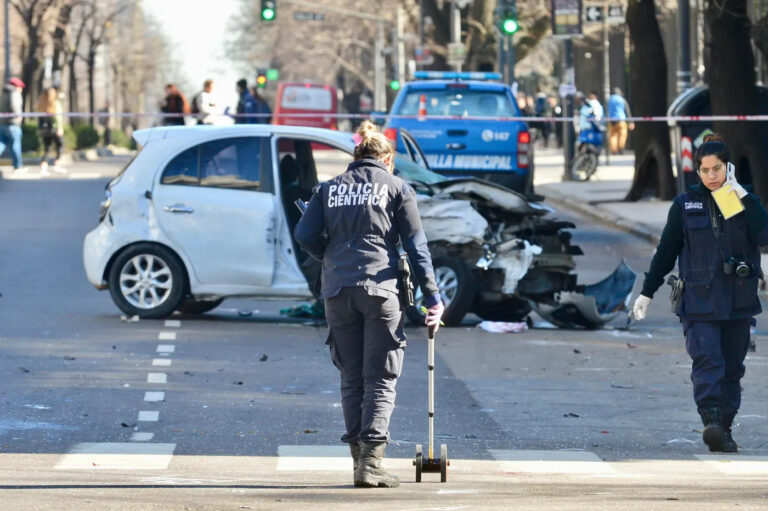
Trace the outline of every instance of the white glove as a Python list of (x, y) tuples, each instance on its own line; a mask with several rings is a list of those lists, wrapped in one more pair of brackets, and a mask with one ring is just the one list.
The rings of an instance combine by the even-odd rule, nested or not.
[(737, 194), (740, 199), (744, 198), (748, 193), (737, 181), (735, 175), (735, 168), (732, 163), (728, 162), (727, 167), (727, 176), (725, 184), (731, 185), (731, 187)]
[(641, 320), (645, 319), (647, 311), (648, 306), (652, 299), (641, 294), (637, 298), (633, 306), (633, 315), (636, 320)]
[(427, 309), (427, 314), (425, 320), (425, 324), (428, 326), (433, 326), (435, 332), (439, 329), (441, 317), (444, 311), (444, 306), (441, 302)]

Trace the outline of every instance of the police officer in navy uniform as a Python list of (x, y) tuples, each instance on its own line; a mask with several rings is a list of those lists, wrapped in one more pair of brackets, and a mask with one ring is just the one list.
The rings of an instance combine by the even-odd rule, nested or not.
[[(757, 293), (758, 280), (761, 276), (759, 246), (768, 245), (768, 214), (756, 196), (745, 191), (735, 179), (728, 148), (721, 138), (713, 134), (706, 137), (696, 151), (695, 158), (701, 182), (691, 186), (687, 192), (675, 198), (669, 212), (668, 219), (640, 295), (635, 302), (633, 310), (636, 319), (643, 319), (653, 296), (677, 261), (684, 288), (677, 314), (680, 318), (686, 340), (686, 349), (692, 360), (693, 395), (704, 426), (703, 440), (712, 452), (737, 452), (738, 448), (731, 434), (732, 425), (741, 403), (741, 379), (745, 372), (744, 362), (749, 344), (750, 328), (761, 309)], [(725, 220), (711, 194), (724, 185), (729, 186), (740, 195), (745, 211)]]
[(316, 187), (306, 210), (295, 229), (295, 238), (303, 249), (322, 263), (322, 292), (329, 331), (328, 340), (332, 361), (340, 372), (342, 401), (346, 432), (341, 441), (349, 444), (355, 467), (354, 484), (360, 487), (397, 487), (399, 479), (380, 468), (389, 436), (388, 427), (394, 406), (396, 382), (401, 373), (406, 338), (403, 329), (405, 305), (399, 296), (398, 241), (402, 245), (413, 267), (413, 273), (423, 292), (428, 310), (426, 324), (438, 328), (443, 309), (413, 189), (401, 179), (393, 175), (394, 150), (388, 139), (369, 121), (364, 121), (355, 135), (354, 160), (344, 173)]

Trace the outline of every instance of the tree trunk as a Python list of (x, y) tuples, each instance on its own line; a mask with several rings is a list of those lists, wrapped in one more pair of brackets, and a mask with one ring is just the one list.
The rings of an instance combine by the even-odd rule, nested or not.
[[(758, 97), (755, 85), (754, 56), (750, 40), (750, 25), (748, 17), (746, 0), (723, 0), (720, 4), (710, 0), (705, 11), (705, 19), (711, 34), (710, 49), (706, 66), (712, 112), (715, 115), (755, 114), (759, 111)], [(755, 191), (764, 201), (768, 200), (768, 177), (766, 173), (768, 150), (765, 143), (766, 123), (725, 121), (714, 123), (714, 129), (728, 144), (739, 181), (753, 185)]]
[[(667, 72), (665, 51), (655, 11), (655, 3), (641, 0), (629, 0), (626, 15), (626, 23), (629, 28), (631, 48), (630, 55), (630, 87), (633, 92), (632, 113), (637, 116), (665, 116), (667, 103)], [(670, 156), (670, 138), (666, 124), (658, 122), (644, 122), (636, 124), (633, 136), (633, 144), (635, 148), (635, 172), (632, 185), (625, 199), (629, 201), (636, 201), (643, 198), (656, 197), (670, 201), (675, 195), (675, 184)]]
[(467, 56), (467, 70), (493, 70), (497, 64), (498, 41), (494, 24), (494, 9), (496, 5), (496, 0), (474, 0), (469, 10), (468, 21), (468, 33), (466, 38)]
[(54, 86), (59, 86), (60, 84), (55, 83), (57, 74), (63, 69), (66, 61), (67, 31), (70, 21), (72, 9), (72, 5), (67, 3), (60, 8), (56, 26), (52, 36), (54, 45), (54, 51), (52, 61), (52, 74), (54, 81)]
[[(95, 78), (96, 56), (96, 51), (89, 51), (87, 60), (88, 78), (89, 107), (90, 114), (95, 113)], [(93, 127), (95, 119), (92, 115), (88, 118), (90, 123)]]
[[(68, 65), (69, 73), (68, 71), (69, 79), (68, 89), (69, 101), (69, 112), (75, 112), (79, 111), (79, 104), (78, 97), (76, 65), (77, 56), (74, 52), (69, 59)], [(81, 121), (76, 118), (70, 118), (70, 124), (77, 124)]]

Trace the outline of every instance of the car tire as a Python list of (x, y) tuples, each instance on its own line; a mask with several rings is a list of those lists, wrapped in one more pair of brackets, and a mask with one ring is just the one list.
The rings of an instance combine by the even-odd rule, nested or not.
[(186, 276), (182, 264), (174, 253), (160, 245), (149, 243), (141, 243), (127, 247), (117, 256), (110, 269), (108, 283), (111, 296), (118, 308), (130, 316), (137, 316), (148, 319), (168, 316), (178, 308), (184, 298), (187, 287)]
[(212, 300), (197, 300), (189, 299), (183, 302), (177, 310), (183, 314), (196, 315), (205, 313), (215, 309), (224, 301), (224, 297)]
[[(449, 256), (440, 256), (433, 259), (433, 266), (437, 282), (445, 308), (442, 319), (446, 326), (454, 326), (459, 325), (464, 317), (471, 308), (475, 297), (475, 283), (473, 275), (465, 263), (460, 258)], [(423, 326), (425, 315), (419, 310), (423, 303), (423, 297), (418, 289), (415, 298), (415, 306), (406, 308), (406, 314), (413, 323)]]

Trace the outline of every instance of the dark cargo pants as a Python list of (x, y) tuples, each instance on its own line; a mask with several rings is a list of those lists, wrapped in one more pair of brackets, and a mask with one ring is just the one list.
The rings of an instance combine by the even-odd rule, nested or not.
[(692, 359), (692, 368), (691, 379), (693, 384), (694, 398), (699, 408), (721, 407), (724, 415), (733, 417), (738, 411), (741, 401), (741, 390), (740, 381), (745, 373), (745, 367), (743, 363), (747, 353), (750, 335), (751, 318), (713, 322), (682, 320), (687, 350)]
[(384, 292), (385, 296), (370, 295), (364, 287), (346, 287), (337, 295), (325, 300), (325, 310), (329, 331), (328, 342), (333, 362), (340, 372), (342, 405), (347, 433), (341, 438), (342, 442), (351, 443), (359, 441), (375, 443), (387, 442), (389, 437), (388, 427), (395, 402), (397, 380), (401, 373), (406, 338), (403, 329), (404, 314), (397, 295)]

